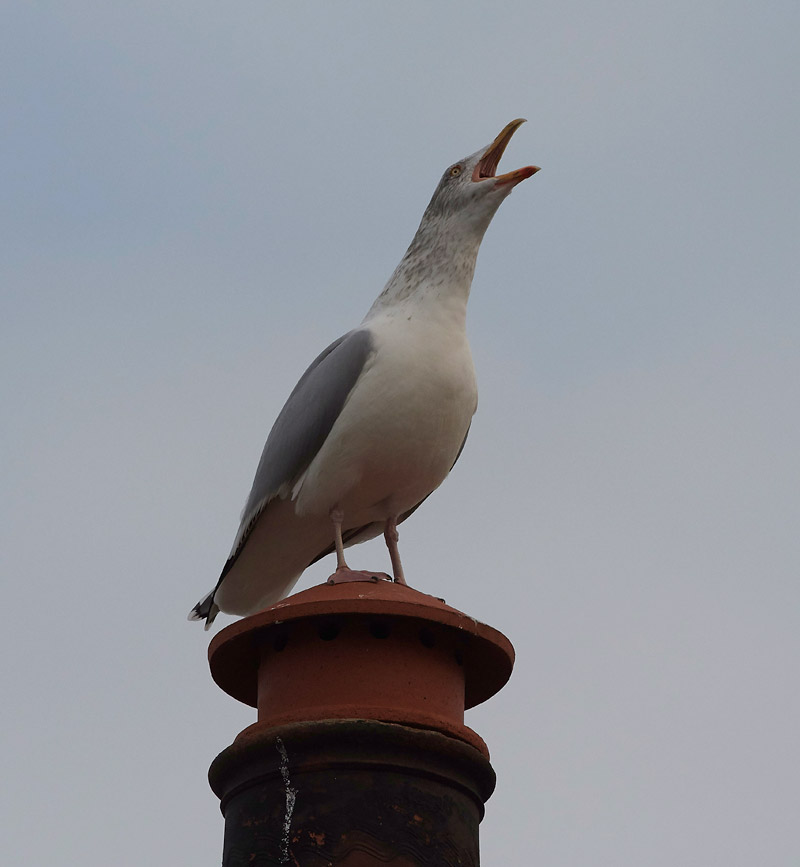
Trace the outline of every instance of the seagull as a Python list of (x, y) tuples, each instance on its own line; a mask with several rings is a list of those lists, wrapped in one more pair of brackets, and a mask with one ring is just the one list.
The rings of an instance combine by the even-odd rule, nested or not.
[(363, 580), (376, 574), (349, 570), (343, 549), (384, 533), (395, 582), (406, 584), (398, 548), (397, 527), (445, 480), (463, 449), (477, 403), (475, 372), (466, 333), (466, 308), (481, 240), (500, 204), (518, 183), (540, 170), (532, 165), (496, 176), (497, 163), (524, 118), (508, 123), (490, 145), (449, 166), (440, 180), (408, 250), (360, 325), (333, 342), (313, 361), (294, 388), (268, 436), (230, 555), (215, 587), (190, 611), (189, 620), (204, 620), (208, 630), (219, 611), (242, 616), (260, 611), (288, 595), (306, 567), (335, 551), (338, 565), (330, 580)]

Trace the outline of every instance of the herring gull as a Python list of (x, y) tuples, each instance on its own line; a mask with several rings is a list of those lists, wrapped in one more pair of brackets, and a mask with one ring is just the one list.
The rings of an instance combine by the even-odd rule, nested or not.
[(304, 570), (328, 553), (337, 552), (336, 581), (367, 574), (351, 572), (343, 556), (346, 547), (384, 534), (396, 582), (406, 583), (397, 546), (397, 527), (443, 482), (461, 453), (478, 402), (475, 374), (465, 328), (467, 303), (480, 242), (498, 207), (516, 185), (539, 170), (533, 165), (496, 176), (497, 165), (510, 139), (524, 119), (510, 122), (489, 146), (449, 166), (439, 182), (409, 248), (361, 324), (328, 346), (311, 364), (293, 390), (268, 436), (230, 555), (214, 589), (197, 604), (188, 617), (210, 626), (219, 611), (241, 615), (253, 614), (287, 596)]

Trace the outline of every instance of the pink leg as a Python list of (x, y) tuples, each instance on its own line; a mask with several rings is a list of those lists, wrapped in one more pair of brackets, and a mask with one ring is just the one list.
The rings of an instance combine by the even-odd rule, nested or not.
[(386, 521), (384, 535), (391, 561), (393, 572), (395, 582), (403, 585), (407, 584), (404, 575), (399, 553), (398, 546), (397, 518), (396, 516)]
[(335, 506), (329, 514), (334, 526), (336, 556), (337, 556), (337, 571), (349, 569), (344, 556), (344, 547), (342, 537), (342, 523), (344, 518), (344, 514), (340, 506)]
[[(362, 581), (376, 582), (380, 580), (391, 580), (389, 576), (384, 573), (379, 573), (351, 570), (344, 559), (344, 548), (342, 536), (342, 526), (344, 518), (343, 510), (337, 505), (329, 512), (334, 528), (334, 537), (337, 560), (336, 572), (328, 578), (327, 584), (336, 584), (354, 581)], [(397, 563), (399, 564), (399, 557)]]

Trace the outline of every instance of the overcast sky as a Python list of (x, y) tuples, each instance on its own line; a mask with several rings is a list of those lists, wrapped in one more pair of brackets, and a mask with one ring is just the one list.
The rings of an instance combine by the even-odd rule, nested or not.
[[(543, 169), (505, 201), (483, 241), (467, 322), (479, 379), (480, 403), (465, 452), (450, 479), (401, 530), (401, 549), (409, 582), (505, 632), (518, 650), (515, 674), (501, 694), (466, 718), (488, 743), (499, 781), (480, 832), (483, 863), (583, 867), (792, 867), (800, 863), (799, 522), (800, 356), (799, 7), (796, 0), (457, 2), (93, 2), (32, 0), (5, 8), (0, 39), (2, 141), (0, 214), (3, 654), (2, 849), (6, 864), (136, 867), (219, 863), (224, 823), (205, 778), (209, 762), (256, 716), (216, 689), (206, 670), (207, 633), (184, 616), (214, 583), (229, 550), (267, 431), (303, 368), (329, 341), (359, 322), (404, 251), (443, 169), (486, 144), (511, 118), (528, 117), (502, 160), (505, 171), (534, 162)], [(389, 557), (379, 539), (351, 552), (352, 566), (386, 570)], [(334, 566), (331, 558), (304, 574), (298, 590), (323, 580)]]

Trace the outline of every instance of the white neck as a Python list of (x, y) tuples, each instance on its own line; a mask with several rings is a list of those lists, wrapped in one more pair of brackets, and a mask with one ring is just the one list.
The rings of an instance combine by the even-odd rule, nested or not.
[(365, 321), (394, 310), (414, 308), (431, 314), (444, 313), (465, 322), (467, 304), (479, 248), (486, 227), (473, 225), (459, 221), (450, 221), (440, 216), (432, 217), (426, 214), (412, 242), (385, 287), (368, 312)]

